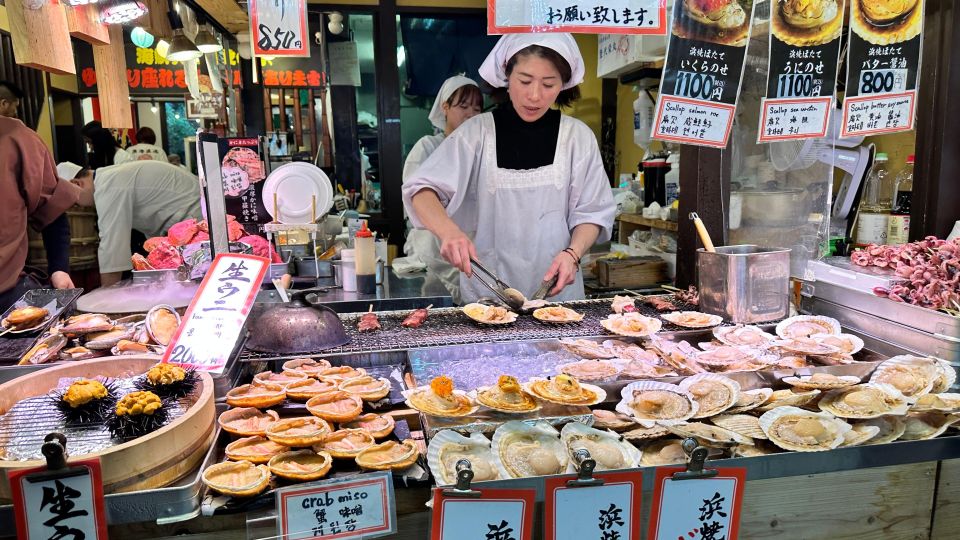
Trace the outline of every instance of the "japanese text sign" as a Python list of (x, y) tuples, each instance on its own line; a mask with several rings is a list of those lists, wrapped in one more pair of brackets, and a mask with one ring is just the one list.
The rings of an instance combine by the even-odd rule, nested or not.
[(592, 477), (603, 479), (604, 485), (587, 487), (567, 488), (567, 482), (576, 476), (550, 477), (545, 484), (545, 540), (579, 540), (588, 538), (602, 540), (639, 540), (642, 484), (642, 473), (596, 473)]
[(310, 56), (306, 8), (303, 0), (250, 0), (248, 8), (251, 22), (251, 41), (253, 42), (254, 54), (258, 56)]
[(278, 489), (275, 493), (279, 515), (277, 522), (279, 537), (288, 540), (321, 539), (337, 539), (344, 540), (376, 537), (396, 533), (395, 501), (391, 474), (387, 472), (378, 472)]
[(442, 489), (435, 489), (431, 533), (431, 540), (530, 540), (532, 536), (535, 489), (480, 489), (481, 496), (476, 498), (465, 498), (444, 496)]
[(177, 333), (164, 354), (163, 361), (213, 373), (221, 373), (242, 329), (270, 263), (268, 259), (249, 255), (220, 253), (216, 256), (188, 308)]
[(889, 133), (913, 129), (918, 77), (923, 37), (923, 20), (924, 0), (918, 0), (915, 4), (905, 3), (892, 9), (880, 0), (861, 0), (850, 3), (850, 27), (847, 62), (847, 79), (843, 107), (842, 137)]
[[(652, 138), (701, 146), (726, 147), (732, 126), (745, 63), (746, 46), (752, 29), (753, 0), (688, 0), (675, 2), (671, 23), (671, 28), (652, 132)], [(703, 14), (709, 12), (723, 12), (716, 20)]]
[(833, 108), (842, 30), (846, 1), (840, 0), (834, 9), (815, 12), (792, 12), (779, 7), (771, 11), (770, 24), (767, 91), (762, 102), (758, 141), (762, 143), (794, 139), (819, 138), (827, 135), (830, 115)]
[(9, 480), (13, 497), (17, 534), (17, 538), (24, 540), (48, 540), (69, 538), (75, 540), (107, 540), (107, 524), (104, 510), (101, 471), (99, 459), (70, 462), (65, 470), (49, 471), (44, 467), (18, 470), (9, 473)]
[(746, 468), (719, 468), (717, 476), (709, 478), (677, 480), (672, 478), (674, 473), (685, 471), (684, 467), (659, 467), (656, 471), (648, 534), (648, 540), (675, 540), (679, 538), (703, 540), (736, 540), (738, 536), (740, 513), (746, 476)]
[(666, 31), (666, 0), (548, 0), (540, 2), (524, 2), (513, 0), (488, 0), (488, 34), (543, 32), (560, 32), (620, 34), (649, 34), (664, 35)]

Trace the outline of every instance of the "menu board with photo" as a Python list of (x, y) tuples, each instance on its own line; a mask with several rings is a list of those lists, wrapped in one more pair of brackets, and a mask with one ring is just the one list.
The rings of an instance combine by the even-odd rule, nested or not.
[(237, 220), (248, 232), (264, 235), (263, 225), (270, 222), (271, 218), (263, 200), (263, 187), (267, 174), (260, 138), (219, 138), (219, 150), (227, 214), (235, 216)]
[(850, 28), (847, 63), (848, 71), (843, 110), (842, 137), (898, 132), (913, 129), (916, 105), (917, 86), (923, 35), (923, 0), (905, 0), (899, 3), (886, 0), (852, 0), (850, 11)]
[(732, 127), (745, 63), (746, 48), (751, 31), (754, 5), (752, 0), (687, 0), (674, 2), (671, 30), (652, 132), (652, 137), (656, 139), (712, 147), (726, 147)]

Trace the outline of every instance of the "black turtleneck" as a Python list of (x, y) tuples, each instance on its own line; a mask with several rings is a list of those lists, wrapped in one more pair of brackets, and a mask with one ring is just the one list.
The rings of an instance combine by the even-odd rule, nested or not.
[(551, 109), (535, 122), (528, 122), (520, 118), (510, 101), (498, 106), (492, 113), (495, 122), (496, 136), (497, 165), (501, 168), (516, 170), (532, 169), (553, 164), (558, 139), (561, 114), (559, 110)]

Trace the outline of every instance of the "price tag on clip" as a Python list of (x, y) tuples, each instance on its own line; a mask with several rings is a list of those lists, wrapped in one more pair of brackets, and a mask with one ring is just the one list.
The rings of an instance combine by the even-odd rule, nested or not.
[(673, 474), (685, 471), (685, 467), (661, 467), (656, 469), (654, 488), (654, 497), (651, 509), (648, 540), (673, 540), (684, 538), (737, 540), (738, 536), (740, 513), (746, 476), (746, 468), (720, 468), (717, 475), (712, 477), (677, 480), (673, 478)]
[(479, 489), (480, 497), (463, 498), (444, 495), (443, 490), (437, 487), (434, 491), (434, 505), (431, 532), (431, 540), (462, 540), (466, 539), (487, 540), (530, 540), (532, 536), (535, 489)]
[(545, 540), (575, 540), (587, 538), (596, 538), (602, 540), (639, 540), (642, 484), (642, 473), (595, 473), (592, 477), (605, 481), (602, 485), (586, 487), (568, 487), (567, 482), (577, 476), (550, 477), (545, 482)]
[(24, 540), (48, 540), (52, 538), (84, 538), (88, 540), (108, 540), (100, 462), (98, 458), (69, 463), (65, 469), (50, 471), (44, 467), (12, 471), (8, 474), (14, 503), (17, 538)]

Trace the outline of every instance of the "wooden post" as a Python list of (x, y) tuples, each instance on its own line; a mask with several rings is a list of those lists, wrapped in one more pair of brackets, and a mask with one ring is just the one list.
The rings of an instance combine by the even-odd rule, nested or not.
[(57, 74), (76, 74), (73, 50), (64, 7), (56, 0), (51, 0), (36, 10), (25, 7), (23, 1), (11, 1), (6, 4), (16, 63), (25, 66)]
[(127, 78), (123, 39), (123, 31), (120, 25), (109, 26), (110, 44), (93, 46), (94, 63), (98, 78), (98, 92), (100, 105), (102, 126), (106, 128), (133, 129), (133, 122)]
[(70, 35), (93, 45), (108, 45), (110, 42), (108, 27), (99, 22), (98, 8), (96, 4), (85, 4), (87, 5), (76, 6), (65, 10), (67, 18), (68, 28)]
[(148, 10), (147, 14), (140, 18), (139, 23), (142, 27), (153, 35), (158, 40), (162, 38), (168, 39), (172, 38), (173, 31), (168, 18), (168, 4), (167, 0), (141, 0)]

